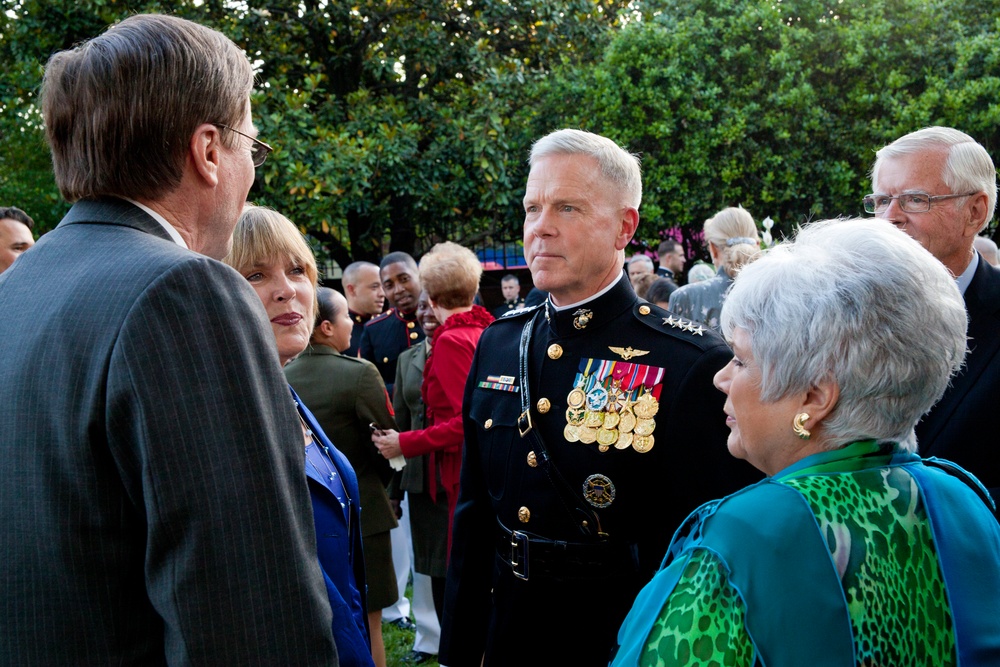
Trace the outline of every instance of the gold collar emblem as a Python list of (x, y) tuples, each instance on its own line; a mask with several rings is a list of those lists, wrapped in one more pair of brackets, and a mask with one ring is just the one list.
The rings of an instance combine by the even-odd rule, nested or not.
[(593, 312), (590, 310), (581, 308), (574, 312), (574, 317), (573, 324), (576, 329), (581, 330), (587, 326), (593, 317)]

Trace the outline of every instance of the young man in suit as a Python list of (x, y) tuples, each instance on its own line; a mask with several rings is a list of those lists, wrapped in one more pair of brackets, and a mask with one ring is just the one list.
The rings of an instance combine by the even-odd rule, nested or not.
[(0, 608), (3, 661), (13, 664), (337, 664), (329, 603), (317, 559), (310, 501), (303, 473), (302, 430), (279, 364), (274, 337), (259, 298), (244, 278), (221, 262), (253, 179), (270, 148), (255, 138), (249, 99), (254, 74), (247, 56), (223, 34), (173, 16), (133, 15), (97, 37), (49, 59), (42, 87), (42, 109), (57, 182), (64, 197), (75, 204), (63, 220), (0, 278), (0, 449), (7, 474), (0, 488)]
[(916, 427), (920, 455), (946, 458), (968, 469), (988, 488), (995, 499), (1000, 491), (1000, 466), (995, 451), (995, 436), (987, 425), (988, 417), (1000, 402), (1000, 269), (989, 264), (974, 249), (975, 238), (993, 218), (997, 195), (995, 165), (985, 148), (965, 133), (949, 127), (928, 127), (901, 137), (877, 152), (871, 175), (874, 194), (864, 197), (865, 210), (896, 225), (930, 251), (954, 276), (964, 296), (969, 319), (968, 332), (970, 343), (965, 366), (953, 379), (946, 393)]

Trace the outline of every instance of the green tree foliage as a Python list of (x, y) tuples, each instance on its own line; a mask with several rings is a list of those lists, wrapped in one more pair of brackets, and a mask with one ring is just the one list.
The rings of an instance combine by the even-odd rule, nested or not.
[(260, 82), (254, 100), (255, 122), (276, 151), (259, 173), (251, 198), (286, 213), (315, 239), (317, 250), (342, 264), (400, 248), (417, 254), (444, 237), (470, 244), (519, 238), (526, 154), (532, 140), (558, 127), (579, 127), (605, 134), (643, 155), (645, 190), (640, 237), (654, 246), (662, 229), (680, 227), (690, 250), (705, 219), (724, 206), (742, 204), (758, 219), (771, 215), (776, 238), (808, 219), (858, 213), (874, 151), (901, 134), (932, 123), (958, 126), (1000, 156), (1000, 49), (1000, 0), (381, 0), (277, 2), (273, 0), (0, 0), (0, 167), (0, 201), (18, 203), (51, 226), (65, 209), (54, 190), (35, 103), (42, 67), (49, 54), (100, 32), (107, 24), (138, 10), (172, 12), (218, 28), (238, 42), (257, 64)]
[(877, 149), (904, 133), (933, 124), (951, 125), (967, 132), (1000, 156), (1000, 52), (996, 48), (1000, 18), (1000, 3), (995, 0), (885, 0), (817, 2), (813, 0), (669, 0), (654, 19), (622, 29), (596, 68), (565, 67), (547, 84), (544, 115), (606, 134), (643, 155), (645, 191), (640, 235), (654, 247), (660, 230), (681, 225), (690, 249), (704, 219), (726, 206), (741, 204), (759, 220), (769, 215), (776, 220), (776, 237), (809, 219), (862, 214), (861, 197), (871, 190), (867, 174)]
[[(110, 22), (136, 11), (168, 11), (220, 29), (244, 49), (258, 67), (260, 84), (254, 98), (254, 116), (262, 138), (277, 148), (261, 171), (250, 197), (282, 211), (317, 240), (317, 247), (344, 266), (354, 259), (376, 259), (391, 248), (419, 253), (438, 239), (459, 238), (470, 244), (494, 236), (500, 239), (518, 236), (524, 157), (531, 138), (509, 123), (514, 110), (531, 104), (534, 82), (554, 64), (594, 61), (607, 45), (626, 2), (611, 0), (367, 0), (352, 2), (308, 0), (297, 3), (251, 0), (236, 4), (220, 0), (136, 2), (108, 0), (54, 3), (43, 0), (26, 0), (8, 5), (17, 18), (5, 17), (2, 57), (10, 50), (24, 48), (24, 90), (37, 86), (41, 64), (53, 51), (100, 32)], [(29, 107), (35, 100), (3, 91), (12, 108)], [(18, 123), (5, 116), (0, 122), (4, 130)], [(56, 37), (35, 41), (40, 34)]]

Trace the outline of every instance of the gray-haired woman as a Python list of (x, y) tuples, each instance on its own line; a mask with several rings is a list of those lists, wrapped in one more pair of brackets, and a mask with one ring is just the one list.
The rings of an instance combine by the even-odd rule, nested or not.
[(811, 665), (1000, 665), (1000, 616), (995, 612), (1000, 583), (1000, 527), (992, 514), (993, 502), (978, 480), (951, 463), (917, 457), (914, 426), (942, 394), (966, 352), (966, 313), (955, 280), (937, 260), (903, 232), (880, 220), (835, 220), (808, 225), (792, 243), (782, 244), (739, 273), (723, 307), (721, 327), (734, 350), (734, 360), (716, 375), (716, 385), (726, 394), (725, 419), (730, 427), (729, 450), (769, 475), (764, 481), (697, 509), (676, 533), (661, 570), (641, 592), (621, 629), (614, 665), (765, 664), (771, 667)]

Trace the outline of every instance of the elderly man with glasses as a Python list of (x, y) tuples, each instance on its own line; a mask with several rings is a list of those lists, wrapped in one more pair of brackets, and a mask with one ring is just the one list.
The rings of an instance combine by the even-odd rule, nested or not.
[(0, 585), (0, 663), (24, 665), (337, 665), (338, 655), (331, 629), (332, 612), (316, 554), (317, 543), (306, 479), (302, 428), (282, 371), (270, 322), (249, 281), (219, 260), (231, 249), (233, 231), (255, 177), (271, 148), (255, 137), (250, 98), (254, 67), (239, 46), (217, 31), (168, 15), (136, 14), (47, 61), (40, 97), (56, 182), (72, 208), (54, 230), (46, 234), (0, 278), (0, 444), (6, 473), (0, 489), (0, 551), (5, 555)]
[(864, 197), (865, 210), (895, 225), (919, 242), (951, 271), (964, 295), (968, 318), (969, 351), (965, 365), (942, 398), (916, 427), (920, 454), (949, 459), (973, 472), (995, 497), (1000, 489), (1000, 465), (994, 451), (996, 437), (988, 417), (1000, 402), (1000, 269), (989, 264), (974, 250), (974, 240), (993, 218), (997, 194), (995, 165), (986, 150), (969, 135), (948, 127), (930, 127), (905, 135), (878, 151), (871, 174), (874, 194)]

